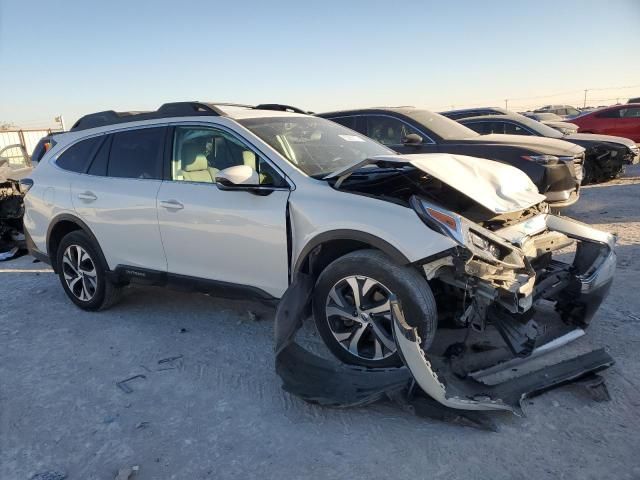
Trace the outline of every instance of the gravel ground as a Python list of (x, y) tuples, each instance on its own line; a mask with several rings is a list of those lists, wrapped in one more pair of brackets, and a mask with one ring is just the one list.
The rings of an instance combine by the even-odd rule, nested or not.
[[(577, 386), (562, 387), (527, 402), (525, 418), (501, 416), (499, 433), (489, 433), (409, 416), (392, 406), (382, 405), (350, 410), (335, 410), (308, 405), (282, 391), (273, 367), (272, 340), (273, 312), (261, 306), (154, 288), (129, 288), (122, 302), (106, 312), (86, 313), (70, 304), (56, 278), (43, 264), (26, 257), (0, 264), (0, 480), (27, 479), (40, 472), (63, 472), (71, 479), (113, 479), (120, 467), (140, 465), (139, 479), (274, 478), (417, 478), (568, 479), (640, 479), (640, 354), (640, 167), (636, 166), (623, 179), (584, 189), (581, 201), (566, 214), (619, 235), (619, 265), (613, 289), (589, 332), (593, 342), (606, 346), (619, 363), (605, 374), (613, 401), (596, 404)], [(138, 373), (147, 376), (130, 382), (133, 392), (124, 394), (115, 383)], [(250, 317), (249, 310), (261, 313), (258, 321)], [(180, 355), (178, 360), (159, 362)]]

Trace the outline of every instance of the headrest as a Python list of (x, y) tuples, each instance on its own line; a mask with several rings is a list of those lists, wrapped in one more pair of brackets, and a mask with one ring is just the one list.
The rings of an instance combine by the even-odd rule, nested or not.
[(185, 160), (183, 158), (182, 171), (189, 172), (207, 170), (208, 166), (208, 162), (207, 157), (203, 154), (197, 154), (191, 163), (185, 163)]
[(251, 151), (247, 150), (243, 150), (242, 153), (243, 160), (243, 164), (252, 168), (255, 170), (257, 170), (256, 162), (256, 158), (255, 154)]

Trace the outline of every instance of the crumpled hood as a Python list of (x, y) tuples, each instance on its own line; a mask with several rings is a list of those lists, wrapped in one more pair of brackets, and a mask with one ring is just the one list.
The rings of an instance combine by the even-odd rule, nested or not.
[(536, 186), (525, 173), (511, 166), (490, 160), (461, 155), (441, 153), (421, 154), (378, 156), (367, 159), (328, 175), (324, 179), (339, 178), (346, 178), (355, 171), (369, 164), (386, 163), (404, 163), (412, 165), (462, 193), (484, 207), (497, 214), (507, 213), (519, 211), (545, 201), (545, 196), (539, 193)]

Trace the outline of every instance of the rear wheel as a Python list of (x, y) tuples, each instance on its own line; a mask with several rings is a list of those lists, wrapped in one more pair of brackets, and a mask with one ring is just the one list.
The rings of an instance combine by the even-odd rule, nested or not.
[(110, 282), (106, 275), (107, 267), (99, 251), (87, 234), (81, 231), (73, 231), (65, 236), (61, 241), (57, 253), (57, 270), (62, 285), (69, 298), (78, 306), (83, 309), (93, 311), (107, 308), (118, 299), (121, 288)]
[(426, 280), (413, 268), (398, 265), (381, 252), (373, 250), (360, 250), (346, 255), (332, 262), (319, 276), (314, 293), (313, 305), (314, 317), (317, 328), (326, 345), (335, 356), (346, 363), (370, 367), (385, 367), (401, 365), (401, 360), (397, 351), (389, 302), (391, 295), (395, 295), (401, 303), (407, 319), (417, 324), (424, 348), (430, 345), (436, 330), (437, 318), (435, 300)]

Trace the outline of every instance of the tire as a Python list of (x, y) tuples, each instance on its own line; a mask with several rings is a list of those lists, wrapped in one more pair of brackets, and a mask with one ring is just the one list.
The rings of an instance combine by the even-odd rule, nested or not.
[(84, 310), (95, 311), (108, 308), (119, 299), (122, 288), (113, 284), (107, 277), (108, 268), (99, 248), (84, 231), (74, 231), (63, 237), (56, 253), (56, 263), (59, 277), (64, 290), (73, 303)]
[[(345, 363), (373, 368), (381, 368), (401, 365), (402, 361), (396, 349), (390, 312), (387, 314), (384, 307), (390, 293), (395, 294), (401, 303), (405, 316), (410, 323), (417, 326), (425, 350), (431, 345), (437, 328), (437, 312), (435, 300), (427, 281), (413, 268), (396, 264), (382, 252), (375, 250), (359, 250), (340, 257), (327, 266), (318, 277), (313, 296), (313, 315), (318, 332), (333, 355)], [(355, 294), (357, 288), (360, 299), (360, 308), (356, 307)]]

